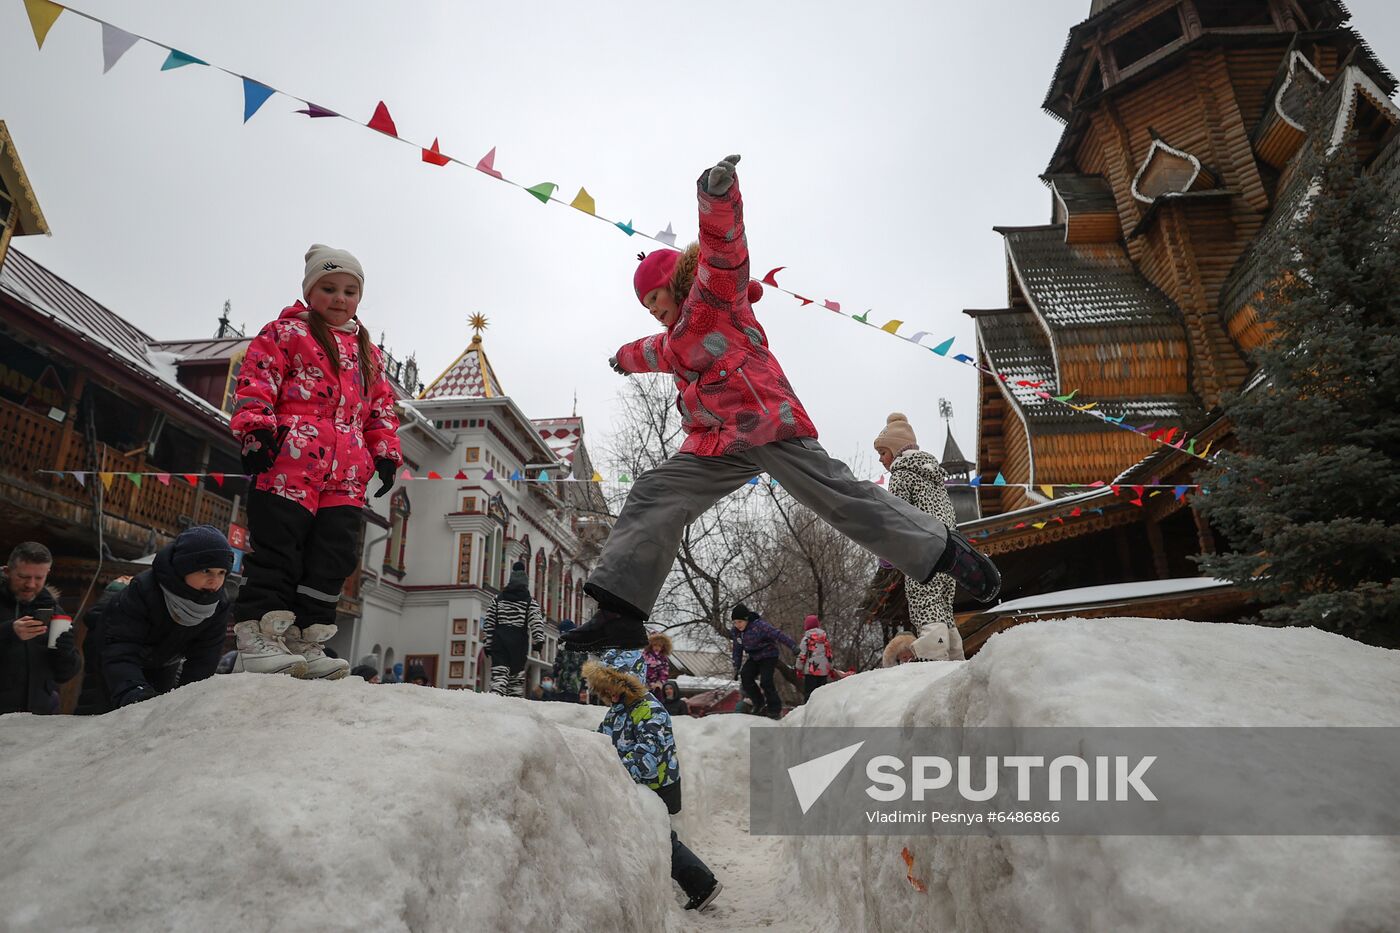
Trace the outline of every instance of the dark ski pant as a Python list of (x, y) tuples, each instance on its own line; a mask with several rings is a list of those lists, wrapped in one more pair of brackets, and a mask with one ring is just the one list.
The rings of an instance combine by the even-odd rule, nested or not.
[(707, 457), (681, 453), (638, 477), (608, 538), (598, 565), (584, 588), (603, 607), (648, 618), (677, 554), (684, 528), (724, 497), (763, 471), (778, 481), (787, 492), (832, 527), (918, 581), (929, 577), (947, 542), (946, 525), (870, 482), (857, 479), (845, 464), (832, 458), (813, 437), (772, 442), (735, 454)]
[[(671, 830), (671, 876), (689, 897), (707, 892), (713, 884), (715, 877), (706, 864), (678, 839), (676, 832)], [(662, 799), (672, 817), (681, 811), (680, 782), (654, 790)]]
[(818, 688), (826, 684), (829, 678), (825, 675), (819, 675), (806, 674), (803, 679), (804, 700), (809, 700), (813, 692)]
[(363, 519), (360, 506), (333, 506), (313, 513), (286, 498), (257, 489), (249, 494), (248, 513), (253, 550), (245, 557), (244, 572), (247, 579), (239, 594), (234, 621), (258, 620), (269, 610), (293, 610), (302, 629), (313, 624), (334, 624), (341, 588), (358, 564), (358, 550)]
[(749, 658), (741, 667), (741, 683), (743, 692), (753, 705), (755, 714), (778, 718), (781, 714), (782, 702), (776, 687), (774, 676), (777, 658), (765, 658), (761, 659)]

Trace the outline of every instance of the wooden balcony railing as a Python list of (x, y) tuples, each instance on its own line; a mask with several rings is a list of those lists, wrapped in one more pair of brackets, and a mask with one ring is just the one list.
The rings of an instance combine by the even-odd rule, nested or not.
[[(24, 483), (48, 488), (57, 494), (87, 506), (92, 502), (92, 491), (70, 476), (58, 477), (36, 471), (47, 470), (108, 472), (118, 474), (103, 495), (103, 512), (172, 536), (182, 529), (181, 517), (227, 530), (232, 514), (232, 501), (226, 494), (207, 489), (201, 493), (181, 476), (173, 476), (169, 485), (162, 484), (153, 476), (144, 476), (139, 487), (124, 474), (156, 470), (141, 457), (130, 457), (99, 442), (94, 458), (83, 435), (64, 424), (0, 399), (0, 473), (7, 474)], [(88, 476), (88, 484), (100, 482), (98, 476)]]

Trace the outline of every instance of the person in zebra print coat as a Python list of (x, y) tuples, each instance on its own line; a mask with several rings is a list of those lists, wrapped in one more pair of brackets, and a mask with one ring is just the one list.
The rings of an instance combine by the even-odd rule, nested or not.
[(545, 644), (544, 616), (536, 602), (530, 596), (525, 563), (518, 561), (513, 564), (507, 586), (496, 598), (488, 610), (482, 626), (482, 642), (484, 651), (491, 659), (491, 693), (506, 696), (524, 697), (527, 649), (539, 652)]

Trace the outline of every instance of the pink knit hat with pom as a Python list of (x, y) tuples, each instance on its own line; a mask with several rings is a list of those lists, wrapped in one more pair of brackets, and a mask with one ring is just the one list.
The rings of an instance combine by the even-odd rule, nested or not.
[(808, 631), (820, 627), (820, 620), (818, 616), (814, 614), (806, 616), (804, 623), (804, 631)]
[[(651, 291), (668, 285), (677, 263), (681, 256), (681, 252), (670, 249), (660, 249), (640, 257), (640, 261), (634, 276), (634, 290), (639, 301), (645, 306), (645, 296)], [(763, 294), (763, 287), (758, 281), (750, 280), (747, 291), (747, 297), (751, 304), (760, 300)]]

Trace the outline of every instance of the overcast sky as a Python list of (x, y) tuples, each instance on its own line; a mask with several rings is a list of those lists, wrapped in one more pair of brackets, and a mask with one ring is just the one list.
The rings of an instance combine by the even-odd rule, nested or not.
[[(85, 0), (75, 8), (364, 121), (382, 98), (404, 136), (473, 162), (495, 145), (499, 170), (526, 184), (552, 180), (566, 199), (585, 185), (602, 213), (652, 232), (672, 222), (683, 243), (696, 236), (694, 178), (726, 153), (739, 152), (754, 273), (785, 264), (784, 286), (937, 335), (971, 353), (973, 329), (961, 309), (1005, 305), (1003, 245), (991, 226), (1047, 223), (1050, 197), (1039, 181), (1061, 127), (1039, 108), (1070, 27), (1087, 16), (1090, 0), (980, 0), (973, 2), (527, 3)], [(0, 105), (54, 235), (16, 240), (15, 245), (161, 340), (212, 336), (225, 298), (251, 334), (299, 296), (304, 251), (313, 240), (352, 250), (367, 268), (361, 319), (399, 356), (415, 353), (428, 383), (468, 344), (470, 314), (488, 315), (487, 350), (505, 389), (531, 418), (568, 415), (574, 391), (595, 451), (609, 431), (620, 380), (605, 363), (620, 344), (655, 330), (630, 290), (636, 251), (653, 246), (460, 166), (428, 167), (410, 149), (343, 120), (307, 120), (290, 99), (276, 95), (244, 126), (241, 83), (210, 68), (159, 71), (165, 51), (140, 42), (104, 77), (99, 25), (64, 14), (37, 51), (21, 0), (0, 2)], [(834, 455), (864, 459), (868, 477), (879, 469), (867, 452), (888, 411), (907, 412), (925, 447), (942, 452), (938, 398), (954, 402), (958, 441), (975, 457), (974, 373), (877, 331), (771, 291), (756, 308), (776, 353)], [(1393, 0), (1348, 0), (1356, 25), (1387, 65), (1400, 64), (1400, 5)]]

